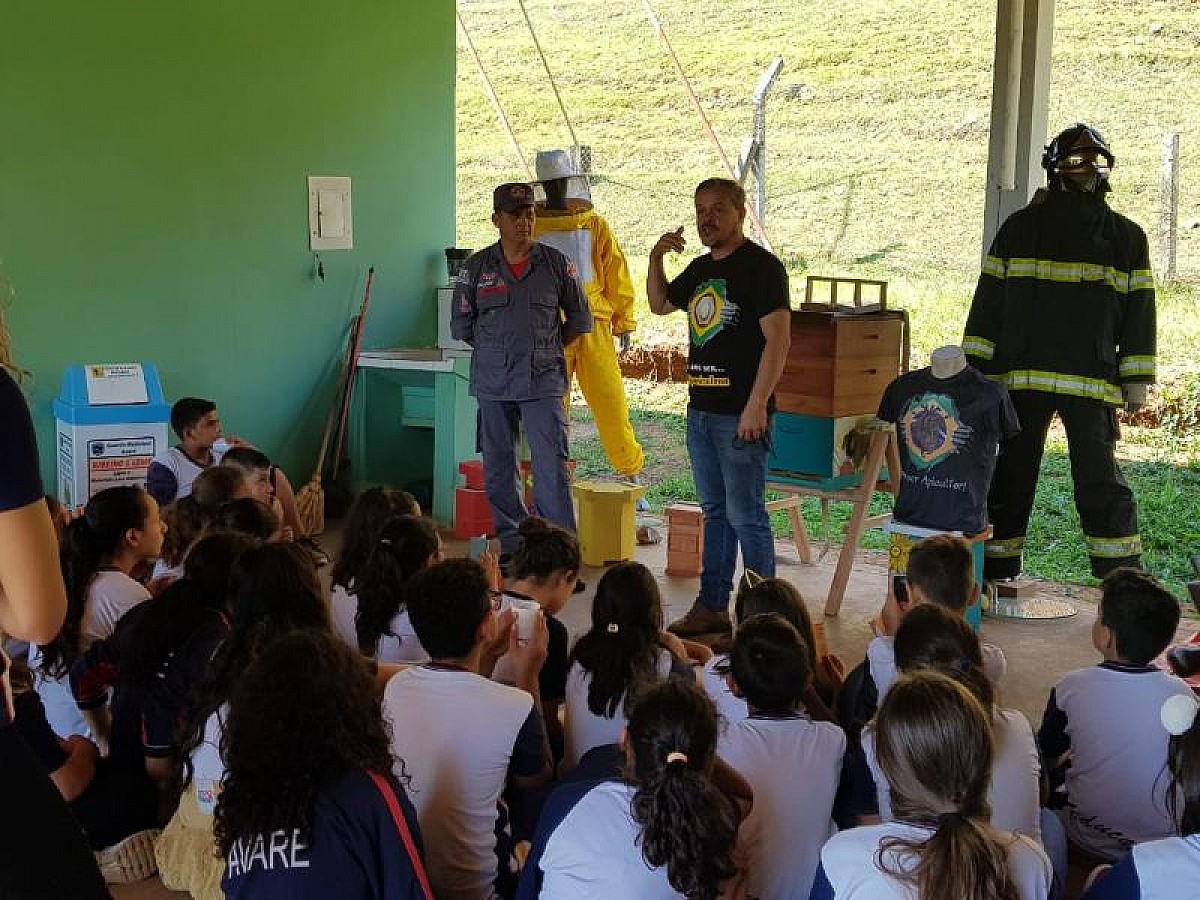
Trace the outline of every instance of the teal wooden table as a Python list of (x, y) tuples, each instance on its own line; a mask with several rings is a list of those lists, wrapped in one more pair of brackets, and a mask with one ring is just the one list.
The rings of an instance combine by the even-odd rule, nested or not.
[[(410, 458), (415, 448), (428, 444), (427, 433), (432, 430), (432, 451), (424, 450), (415, 464), (404, 467), (408, 476), (427, 474), (432, 483), (432, 507), (427, 511), (441, 527), (454, 526), (455, 491), (459, 477), (458, 466), (461, 461), (479, 458), (476, 449), (476, 401), (468, 393), (470, 357), (431, 349), (362, 350), (357, 360), (358, 376), (354, 398), (353, 425), (350, 452), (355, 478), (373, 482), (370, 473), (387, 469), (389, 459)], [(382, 404), (397, 411), (399, 430), (388, 428), (386, 434), (374, 435), (368, 409)]]

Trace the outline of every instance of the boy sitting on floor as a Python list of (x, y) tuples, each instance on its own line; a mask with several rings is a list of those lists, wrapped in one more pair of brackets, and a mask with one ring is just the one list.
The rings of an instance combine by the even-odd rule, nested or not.
[[(541, 614), (536, 615), (532, 639), (518, 642), (514, 612), (493, 613), (493, 590), (483, 566), (469, 559), (452, 559), (420, 571), (406, 584), (405, 598), (412, 626), (431, 660), (425, 665), (406, 668), (389, 680), (384, 693), (383, 712), (391, 727), (397, 777), (405, 779), (424, 834), (430, 880), (435, 894), (443, 900), (488, 900), (494, 896), (511, 897), (517, 881), (511, 865), (511, 840), (502, 796), (507, 788), (527, 797), (549, 784), (552, 774), (549, 749), (540, 710), (539, 673), (547, 655), (548, 629)], [(511, 658), (516, 688), (489, 679), (497, 661), (506, 651)]]
[[(214, 401), (198, 398), (182, 398), (172, 406), (171, 427), (181, 442), (155, 457), (147, 471), (147, 491), (163, 506), (189, 495), (195, 478), (204, 470), (223, 461), (224, 456), (232, 448), (256, 449), (242, 439), (231, 436), (224, 438), (220, 418)], [(307, 536), (298, 518), (293, 487), (284, 471), (271, 465), (267, 459), (274, 494), (285, 529), (291, 529), (293, 535), (312, 555), (318, 566), (328, 564), (328, 557), (316, 541)], [(245, 471), (249, 466), (238, 466)]]
[(1149, 574), (1127, 568), (1115, 570), (1105, 577), (1092, 634), (1093, 645), (1104, 659), (1100, 664), (1066, 674), (1052, 691), (1038, 736), (1039, 751), (1052, 780), (1065, 769), (1066, 807), (1060, 812), (1070, 842), (1085, 853), (1105, 861), (1114, 861), (1138, 843), (1168, 838), (1176, 834), (1175, 824), (1166, 808), (1168, 735), (1159, 722), (1163, 702), (1175, 694), (1190, 695), (1192, 691), (1184, 681), (1150, 664), (1172, 640), (1181, 617), (1178, 601)]

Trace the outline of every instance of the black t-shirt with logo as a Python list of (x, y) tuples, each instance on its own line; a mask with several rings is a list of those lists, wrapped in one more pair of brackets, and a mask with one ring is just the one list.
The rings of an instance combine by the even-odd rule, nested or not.
[[(789, 308), (789, 288), (787, 274), (780, 260), (753, 241), (747, 240), (730, 255), (715, 261), (710, 253), (696, 258), (668, 285), (668, 299), (678, 308), (687, 310), (689, 323), (689, 404), (696, 409), (712, 413), (741, 414), (752, 390), (765, 344), (759, 320), (770, 312)], [(774, 410), (773, 397), (768, 408)]]
[(949, 379), (937, 379), (928, 368), (904, 374), (889, 385), (880, 404), (878, 418), (896, 423), (903, 471), (894, 513), (896, 520), (915, 526), (977, 535), (988, 527), (987, 499), (1000, 442), (1017, 434), (1021, 427), (1007, 391), (970, 365)]

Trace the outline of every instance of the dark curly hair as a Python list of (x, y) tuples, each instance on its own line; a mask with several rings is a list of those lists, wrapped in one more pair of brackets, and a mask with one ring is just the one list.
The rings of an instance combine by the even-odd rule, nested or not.
[(60, 552), (60, 557), (67, 598), (67, 609), (63, 625), (55, 639), (40, 648), (42, 654), (39, 669), (48, 678), (60, 678), (67, 673), (84, 648), (80, 646), (82, 624), (87, 605), (88, 589), (99, 570), (121, 549), (128, 531), (144, 528), (149, 514), (149, 496), (142, 488), (135, 486), (119, 486), (101, 490), (89, 500), (82, 515), (66, 527)]
[[(631, 814), (641, 829), (640, 845), (645, 862), (652, 867), (665, 867), (670, 885), (690, 900), (716, 900), (722, 882), (738, 871), (732, 857), (740, 818), (732, 801), (715, 787), (710, 779), (718, 733), (718, 717), (712, 701), (695, 685), (673, 678), (641, 691), (629, 710), (628, 737), (633, 765), (625, 777), (638, 788), (631, 802)], [(672, 753), (683, 754), (669, 762)]]
[(381, 528), (379, 538), (354, 582), (354, 592), (357, 602), (355, 624), (358, 647), (363, 654), (374, 658), (380, 637), (390, 633), (392, 620), (404, 609), (405, 583), (437, 557), (439, 538), (432, 521), (424, 517), (400, 516), (390, 520)]
[(331, 584), (350, 590), (362, 570), (372, 549), (377, 544), (383, 525), (392, 518), (404, 515), (418, 515), (419, 507), (410, 493), (381, 486), (367, 488), (359, 494), (347, 514), (342, 531), (343, 541), (341, 549), (331, 571)]
[(236, 840), (296, 828), (307, 842), (311, 838), (316, 796), (347, 773), (363, 770), (387, 775), (394, 768), (389, 736), (368, 663), (325, 629), (297, 629), (276, 639), (241, 673), (231, 694), (220, 747), (226, 770), (212, 828), (222, 855), (227, 855)]
[(578, 663), (591, 677), (588, 693), (588, 707), (594, 715), (610, 718), (617, 716), (626, 695), (655, 680), (662, 641), (663, 613), (659, 588), (651, 572), (639, 562), (622, 562), (610, 568), (599, 580), (593, 604), (591, 629), (579, 638), (572, 651), (571, 660)]
[(246, 482), (242, 470), (232, 467), (212, 466), (199, 474), (193, 483), (191, 495), (175, 501), (166, 507), (163, 515), (168, 527), (161, 552), (162, 561), (172, 567), (181, 565), (193, 544), (215, 526), (217, 517), (222, 506), (237, 499), (237, 495), (245, 488)]
[(196, 701), (180, 732), (180, 751), (185, 769), (182, 788), (191, 781), (191, 755), (203, 742), (206, 722), (229, 698), (236, 683), (251, 661), (275, 638), (295, 628), (330, 630), (329, 612), (311, 555), (294, 544), (272, 543), (249, 549), (240, 555), (230, 575), (228, 601), (231, 630), (211, 660), (207, 677), (198, 692)]

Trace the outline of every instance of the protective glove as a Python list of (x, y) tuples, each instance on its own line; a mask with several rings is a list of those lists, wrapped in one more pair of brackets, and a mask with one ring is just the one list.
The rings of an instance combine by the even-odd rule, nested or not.
[(1147, 393), (1148, 385), (1145, 383), (1125, 383), (1121, 385), (1125, 406), (1126, 412), (1132, 415), (1145, 405), (1147, 398)]
[(626, 353), (630, 351), (632, 347), (632, 332), (626, 332), (617, 336), (619, 344), (619, 353)]

